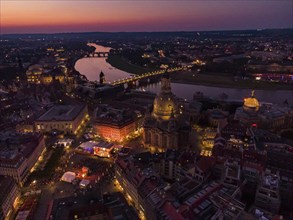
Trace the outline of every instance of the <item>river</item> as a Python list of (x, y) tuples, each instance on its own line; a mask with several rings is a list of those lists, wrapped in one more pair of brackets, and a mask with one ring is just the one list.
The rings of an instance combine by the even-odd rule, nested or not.
[[(102, 57), (98, 57), (94, 58), (82, 58), (77, 61), (74, 68), (82, 74), (86, 76), (89, 81), (99, 81), (99, 75), (101, 71), (104, 71), (106, 82), (112, 82), (124, 78), (129, 77), (131, 74), (121, 70), (117, 69), (106, 62), (106, 58)], [(184, 99), (191, 100), (195, 92), (200, 91), (206, 96), (213, 98), (219, 98), (220, 93), (224, 93), (228, 95), (228, 100), (241, 100), (251, 94), (251, 89), (246, 89), (226, 88), (207, 86), (186, 84), (176, 83), (172, 83), (172, 90), (174, 94), (179, 97)], [(255, 90), (255, 95), (260, 102), (267, 102), (280, 104), (287, 100), (291, 104), (293, 104), (293, 90)], [(161, 84), (157, 83), (140, 88), (140, 90), (150, 91), (157, 93), (160, 91), (160, 85)], [(97, 52), (108, 52), (111, 48), (98, 45), (94, 44), (90, 44), (90, 46), (95, 46)]]
[[(224, 93), (228, 95), (228, 100), (238, 101), (242, 100), (246, 97), (250, 96), (252, 90), (250, 89), (223, 88), (217, 87), (197, 85), (187, 84), (175, 83), (171, 83), (172, 90), (174, 94), (179, 97), (185, 99), (190, 100), (193, 98), (193, 94), (198, 91), (202, 92), (204, 96), (211, 97), (209, 98), (219, 99), (220, 94)], [(286, 100), (291, 104), (293, 104), (293, 91), (281, 90), (276, 91), (274, 90), (255, 90), (255, 97), (257, 97), (260, 102), (265, 102), (281, 104)], [(153, 84), (140, 88), (140, 90), (145, 91), (150, 91), (155, 93), (159, 93), (160, 89), (160, 83), (156, 83), (158, 84)]]
[[(131, 74), (121, 70), (117, 69), (109, 64), (104, 57), (91, 57), (89, 58), (82, 58), (78, 60), (75, 64), (75, 69), (81, 73), (81, 74), (86, 76), (89, 81), (99, 81), (99, 75), (102, 70), (105, 75), (105, 78), (106, 82), (112, 82), (123, 78), (130, 77)], [(98, 45), (94, 44), (87, 44), (90, 46), (95, 46), (96, 48), (96, 52), (109, 52), (111, 48)]]

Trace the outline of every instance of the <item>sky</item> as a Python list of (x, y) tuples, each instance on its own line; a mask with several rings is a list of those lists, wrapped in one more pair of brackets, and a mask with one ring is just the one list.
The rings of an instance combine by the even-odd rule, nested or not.
[(0, 34), (27, 33), (49, 33), (72, 32), (101, 32), (156, 31), (196, 31), (219, 30), (235, 30), (254, 29), (277, 28), (293, 28), (293, 0), (288, 0), (207, 0), (203, 1), (197, 0), (171, 0), (167, 1), (153, 0), (134, 0), (130, 1), (122, 0), (117, 1), (113, 0), (104, 1), (99, 0), (0, 0)]

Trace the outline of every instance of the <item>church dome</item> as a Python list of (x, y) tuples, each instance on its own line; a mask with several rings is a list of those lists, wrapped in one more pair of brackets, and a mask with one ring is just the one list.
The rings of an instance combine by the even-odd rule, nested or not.
[(251, 97), (247, 98), (244, 99), (244, 109), (249, 110), (255, 110), (257, 111), (259, 109), (260, 105), (258, 101), (254, 96), (254, 91), (252, 91), (252, 93)]
[(154, 103), (153, 115), (157, 118), (163, 119), (164, 120), (168, 120), (171, 116), (173, 110), (175, 116), (178, 111), (178, 107), (176, 101), (176, 97), (172, 94), (168, 95), (164, 94), (161, 94), (155, 98)]
[(178, 110), (178, 106), (177, 101), (175, 95), (171, 92), (170, 81), (168, 78), (163, 78), (162, 81), (161, 89), (161, 93), (156, 97), (154, 101), (153, 116), (158, 119), (167, 120), (169, 120), (172, 114), (174, 114), (174, 116), (177, 116)]

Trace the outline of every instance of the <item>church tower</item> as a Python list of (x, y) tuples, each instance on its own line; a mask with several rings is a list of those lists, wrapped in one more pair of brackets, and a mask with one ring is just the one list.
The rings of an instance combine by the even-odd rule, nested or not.
[(100, 83), (101, 85), (105, 83), (105, 76), (103, 72), (101, 70), (100, 74), (99, 78), (100, 76)]
[(177, 97), (172, 93), (170, 80), (168, 76), (164, 76), (161, 80), (161, 89), (160, 94), (156, 96), (153, 105), (153, 110), (151, 114), (148, 113), (145, 118), (143, 126), (144, 130), (143, 137), (143, 141), (145, 146), (150, 149), (151, 152), (162, 151), (169, 149), (175, 149), (177, 150), (186, 148), (190, 146), (189, 137), (191, 128), (188, 122), (181, 115), (179, 109), (179, 105)]

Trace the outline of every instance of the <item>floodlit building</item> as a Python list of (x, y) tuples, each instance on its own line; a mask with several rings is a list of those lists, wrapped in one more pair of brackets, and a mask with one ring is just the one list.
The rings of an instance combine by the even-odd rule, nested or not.
[(137, 131), (142, 127), (143, 117), (142, 112), (133, 110), (134, 109), (126, 108), (116, 107), (108, 105), (99, 105), (96, 109), (94, 113), (94, 122), (93, 126), (96, 134), (106, 139), (113, 141), (121, 142), (128, 136)]
[(81, 188), (85, 188), (89, 185), (90, 181), (86, 179), (82, 179), (80, 183), (79, 184), (79, 185)]
[(245, 124), (259, 127), (267, 129), (276, 129), (290, 127), (293, 121), (293, 108), (288, 106), (280, 106), (268, 103), (260, 105), (259, 101), (257, 99), (254, 95), (253, 91), (251, 97), (246, 98), (245, 97), (243, 107), (238, 107), (235, 113), (234, 119), (238, 120)]
[(110, 157), (111, 155), (111, 151), (117, 146), (112, 143), (107, 142), (103, 141), (102, 141), (98, 143), (93, 147), (94, 153), (94, 155), (96, 155), (100, 157)]
[(244, 101), (243, 107), (238, 107), (235, 113), (234, 119), (238, 120), (246, 124), (253, 125), (251, 124), (256, 124), (259, 122), (258, 117), (258, 112), (260, 107), (260, 103), (254, 95), (254, 90), (251, 95), (251, 97), (245, 98)]
[(41, 75), (43, 74), (44, 70), (42, 66), (43, 65), (37, 64), (33, 65), (31, 65), (26, 72), (27, 80), (29, 84), (40, 84), (41, 82)]
[(46, 112), (37, 119), (35, 123), (36, 131), (41, 132), (51, 132), (55, 130), (62, 131), (66, 133), (73, 134), (77, 134), (89, 118), (88, 114), (88, 110), (86, 105), (55, 105), (52, 107)]

